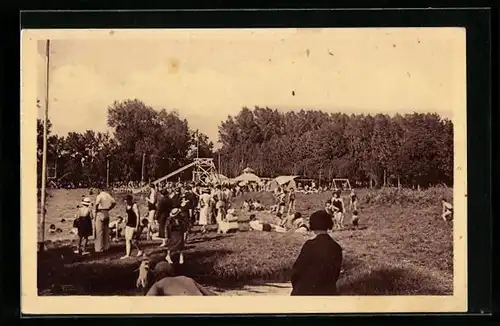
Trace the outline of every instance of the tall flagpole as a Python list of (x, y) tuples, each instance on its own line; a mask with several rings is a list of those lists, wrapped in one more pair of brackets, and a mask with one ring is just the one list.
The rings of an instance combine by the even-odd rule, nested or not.
[(41, 230), (41, 242), (40, 251), (43, 251), (44, 247), (45, 233), (46, 199), (46, 178), (47, 146), (47, 127), (48, 117), (49, 95), (49, 79), (50, 57), (50, 40), (47, 40), (46, 47), (46, 91), (45, 108), (43, 124), (43, 144), (42, 167), (41, 194), (41, 217), (42, 221)]
[(199, 130), (197, 129), (196, 133), (197, 149), (196, 154), (197, 152), (197, 158), (199, 158)]

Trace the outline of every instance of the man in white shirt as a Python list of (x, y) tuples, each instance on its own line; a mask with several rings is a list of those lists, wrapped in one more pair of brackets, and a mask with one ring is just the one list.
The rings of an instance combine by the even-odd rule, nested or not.
[(94, 239), (95, 252), (97, 253), (105, 251), (109, 249), (110, 232), (109, 227), (109, 211), (113, 209), (116, 205), (115, 199), (108, 193), (102, 190), (96, 197), (95, 208), (95, 241)]

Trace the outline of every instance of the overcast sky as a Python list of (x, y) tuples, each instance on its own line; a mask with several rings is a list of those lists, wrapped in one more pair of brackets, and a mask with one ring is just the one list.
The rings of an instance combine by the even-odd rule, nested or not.
[[(51, 44), (49, 117), (52, 122), (54, 132), (63, 135), (71, 131), (81, 132), (87, 129), (107, 131), (107, 107), (115, 101), (136, 98), (155, 108), (177, 109), (182, 117), (187, 119), (191, 127), (207, 134), (215, 143), (218, 139), (217, 126), (229, 115), (235, 115), (244, 105), (252, 108), (256, 105), (287, 110), (304, 108), (319, 109), (329, 112), (362, 113), (383, 113), (434, 112), (451, 119), (454, 108), (460, 107), (464, 80), (462, 75), (465, 53), (464, 33), (459, 29), (325, 29), (309, 30), (284, 29), (280, 30), (181, 30), (153, 38), (121, 35), (120, 30), (107, 37), (72, 38), (53, 40)], [(40, 100), (45, 101), (45, 44), (39, 42), (38, 93)]]

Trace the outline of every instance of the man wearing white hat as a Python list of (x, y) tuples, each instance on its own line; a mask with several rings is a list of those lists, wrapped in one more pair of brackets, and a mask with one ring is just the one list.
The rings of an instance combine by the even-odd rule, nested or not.
[(92, 221), (94, 217), (93, 213), (90, 207), (92, 203), (90, 198), (84, 197), (82, 201), (77, 213), (75, 216), (75, 221), (74, 226), (76, 227), (79, 240), (77, 249), (74, 252), (77, 254), (88, 255), (89, 253), (87, 250), (88, 237), (91, 236), (93, 231), (92, 226)]

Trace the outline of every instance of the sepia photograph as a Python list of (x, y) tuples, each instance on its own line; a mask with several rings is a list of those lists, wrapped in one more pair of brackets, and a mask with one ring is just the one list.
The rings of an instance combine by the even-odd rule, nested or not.
[[(23, 30), (21, 57), (22, 311), (28, 313), (211, 313), (412, 312), (467, 311), (466, 101), (466, 71), (465, 28), (290, 28), (286, 29)], [(159, 301), (152, 296), (177, 296)]]

